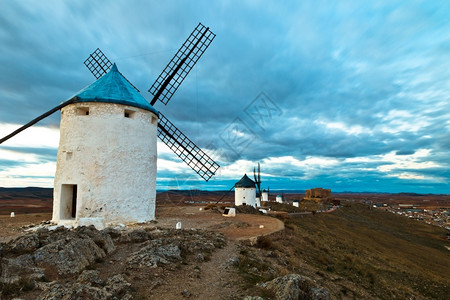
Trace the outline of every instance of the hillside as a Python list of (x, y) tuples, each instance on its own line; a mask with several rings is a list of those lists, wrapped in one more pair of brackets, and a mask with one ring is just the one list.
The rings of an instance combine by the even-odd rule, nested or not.
[(284, 272), (305, 273), (305, 269), (312, 269), (308, 274), (324, 286), (332, 286), (333, 294), (338, 298), (352, 297), (367, 298), (361, 292), (366, 291), (373, 297), (385, 299), (418, 297), (422, 298), (447, 299), (450, 285), (450, 254), (447, 248), (450, 244), (446, 237), (446, 230), (383, 211), (377, 210), (370, 210), (369, 206), (360, 204), (346, 204), (343, 208), (329, 214), (310, 215), (300, 219), (285, 219), (286, 230), (282, 233), (265, 241), (264, 247), (276, 252), (287, 261)]
[[(450, 246), (446, 238), (446, 230), (380, 210), (370, 210), (369, 206), (356, 203), (347, 204), (332, 213), (316, 213), (297, 218), (284, 219), (286, 229), (257, 239), (236, 237), (236, 232), (252, 232), (258, 235), (259, 221), (251, 223), (252, 215), (240, 215), (239, 219), (225, 218), (215, 210), (202, 211), (192, 206), (158, 206), (158, 221), (144, 226), (144, 232), (139, 226), (120, 232), (112, 230), (97, 233), (81, 229), (69, 232), (58, 230), (53, 234), (44, 230), (37, 231), (38, 235), (0, 245), (3, 249), (3, 262), (22, 270), (21, 261), (30, 262), (29, 256), (41, 259), (43, 254), (57, 246), (61, 254), (66, 251), (59, 239), (63, 238), (72, 245), (86, 245), (103, 248), (90, 251), (96, 254), (88, 259), (81, 257), (82, 265), (75, 264), (70, 258), (71, 269), (64, 267), (65, 260), (39, 262), (45, 269), (42, 275), (27, 275), (16, 284), (0, 284), (5, 300), (18, 296), (27, 299), (33, 299), (40, 295), (50, 296), (55, 295), (77, 295), (94, 292), (101, 296), (92, 299), (110, 299), (113, 292), (111, 278), (118, 280), (123, 288), (116, 296), (120, 299), (174, 299), (188, 298), (197, 299), (242, 299), (248, 295), (272, 299), (277, 298), (277, 292), (268, 288), (288, 274), (300, 274), (317, 291), (326, 290), (330, 299), (446, 299), (450, 282), (450, 256), (446, 246)], [(186, 229), (177, 232), (170, 230), (178, 219)], [(56, 267), (67, 272), (60, 275), (52, 265), (57, 262)], [(127, 265), (131, 256), (134, 260), (132, 266)], [(3, 276), (8, 273), (3, 263)], [(83, 242), (90, 237), (94, 242)], [(17, 252), (18, 247), (28, 247)]]

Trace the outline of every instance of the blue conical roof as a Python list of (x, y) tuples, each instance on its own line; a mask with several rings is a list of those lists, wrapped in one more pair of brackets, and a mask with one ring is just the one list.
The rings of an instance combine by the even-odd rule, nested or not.
[(123, 76), (119, 71), (115, 63), (110, 71), (96, 81), (80, 91), (71, 99), (76, 98), (76, 102), (97, 102), (114, 103), (132, 106), (147, 110), (159, 115), (158, 111), (143, 98), (129, 82)]
[(241, 179), (241, 180), (236, 183), (235, 186), (236, 187), (240, 187), (253, 188), (251, 187), (255, 188), (255, 182), (252, 180), (245, 174)]

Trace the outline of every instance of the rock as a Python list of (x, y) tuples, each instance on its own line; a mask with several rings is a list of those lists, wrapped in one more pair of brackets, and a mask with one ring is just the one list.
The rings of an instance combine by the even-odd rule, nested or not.
[(8, 246), (8, 252), (15, 254), (23, 253), (32, 251), (39, 247), (39, 240), (38, 235), (34, 233), (34, 234), (27, 235), (21, 236), (11, 241), (7, 244)]
[(37, 233), (21, 236), (14, 240), (9, 243), (9, 246), (11, 250), (20, 251), (30, 251), (34, 250), (39, 247), (39, 239)]
[(276, 278), (273, 280), (268, 282), (261, 286), (274, 291), (277, 299), (290, 300), (302, 299), (321, 300), (329, 300), (329, 293), (324, 289), (315, 287), (315, 283), (310, 278), (296, 274), (290, 274), (285, 276)]
[(32, 255), (30, 254), (26, 254), (13, 258), (5, 258), (1, 259), (0, 264), (0, 283), (4, 283), (9, 284), (17, 283), (21, 277), (28, 277), (33, 274), (38, 273), (37, 277), (41, 277), (38, 275), (43, 273), (41, 269), (37, 268)]
[(120, 299), (123, 300), (129, 300), (133, 299), (132, 295), (131, 295), (127, 293), (128, 294), (126, 294)]
[(182, 297), (190, 297), (192, 294), (186, 289), (185, 289), (180, 293), (184, 296)]
[(57, 284), (51, 284), (46, 287), (39, 297), (39, 299), (46, 300), (58, 300), (62, 299), (66, 300), (73, 299), (79, 299), (102, 300), (113, 299), (113, 295), (102, 289), (79, 283), (76, 283), (72, 286)]
[(95, 229), (96, 228), (92, 225), (88, 227), (85, 226), (79, 227), (75, 231), (82, 236), (87, 236), (91, 238), (98, 246), (104, 250), (106, 254), (112, 253), (116, 248), (114, 244), (110, 235), (103, 231), (99, 231)]
[(125, 278), (122, 274), (117, 274), (108, 280), (105, 287), (105, 290), (113, 295), (117, 297), (119, 297), (123, 295), (128, 291), (131, 286), (131, 285)]
[(146, 241), (150, 239), (151, 239), (151, 235), (146, 231), (142, 229), (137, 229), (131, 232), (128, 232), (124, 234), (119, 238), (119, 242), (124, 243), (138, 243)]
[(103, 281), (99, 278), (100, 272), (96, 270), (84, 270), (78, 277), (77, 282), (92, 285), (102, 285), (103, 283)]
[(110, 237), (114, 240), (120, 237), (121, 235), (120, 231), (114, 228), (109, 227), (104, 229), (101, 232), (105, 233), (109, 235), (110, 235)]
[(156, 267), (160, 263), (167, 264), (171, 261), (168, 260), (181, 260), (181, 252), (180, 248), (176, 245), (171, 244), (162, 246), (158, 246), (158, 242), (155, 242), (130, 255), (127, 261), (130, 265), (140, 267), (144, 266), (151, 267)]
[(312, 295), (312, 299), (317, 300), (323, 300), (330, 299), (329, 293), (328, 290), (327, 290), (323, 288), (311, 288)]
[(52, 300), (67, 299), (69, 298), (71, 293), (70, 289), (65, 287), (64, 285), (53, 282), (54, 283), (46, 284), (41, 284), (40, 286), (43, 291), (40, 295), (38, 299), (45, 300)]
[(244, 300), (263, 300), (263, 298), (259, 296), (247, 296), (242, 299)]
[(239, 258), (236, 256), (231, 257), (229, 260), (228, 258), (227, 264), (231, 266), (238, 266), (240, 262)]
[(106, 255), (104, 251), (95, 244), (94, 240), (78, 238), (76, 239), (68, 239), (70, 241), (60, 240), (45, 246), (35, 251), (34, 256), (37, 265), (43, 268), (47, 268), (50, 266), (56, 267), (57, 271), (59, 275), (73, 274), (81, 271), (90, 264), (94, 263), (96, 259), (104, 258)]
[[(5, 248), (6, 248), (6, 243), (2, 242), (0, 242), (0, 258), (3, 257), (3, 253)], [(0, 272), (1, 274), (1, 270), (0, 268)]]
[(201, 262), (205, 261), (205, 257), (202, 253), (198, 253), (195, 259), (200, 262)]

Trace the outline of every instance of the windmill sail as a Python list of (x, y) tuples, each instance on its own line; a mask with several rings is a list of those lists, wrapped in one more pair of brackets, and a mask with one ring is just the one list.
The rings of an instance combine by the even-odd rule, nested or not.
[(70, 100), (66, 101), (55, 107), (38, 117), (29, 122), (21, 127), (10, 134), (0, 139), (0, 144), (11, 138), (21, 132), (35, 124), (45, 118), (51, 115), (62, 108), (74, 102), (75, 102), (75, 98)]
[[(98, 79), (109, 71), (113, 65), (113, 64), (99, 48), (97, 48), (84, 62), (85, 65), (96, 78), (97, 79)], [(135, 86), (124, 76), (119, 72), (128, 82), (132, 86), (140, 93), (139, 89)]]
[[(184, 43), (148, 91), (154, 96), (150, 104), (153, 106), (158, 99), (166, 105), (182, 82), (215, 37), (215, 35), (209, 29), (200, 23), (199, 24)], [(220, 166), (196, 145), (177, 128), (160, 112), (160, 118), (158, 124), (158, 137), (176, 154), (191, 168), (200, 176), (207, 181), (212, 177)], [(97, 48), (84, 62), (86, 66), (97, 79), (107, 73), (112, 65), (111, 61), (107, 58), (101, 50)]]
[(159, 100), (166, 105), (196, 63), (208, 47), (215, 37), (215, 34), (210, 31), (208, 26), (206, 27), (200, 23), (198, 25), (177, 52), (161, 73), (155, 82), (148, 91), (154, 96), (151, 102), (151, 106), (158, 100)]
[(160, 118), (158, 124), (158, 137), (179, 157), (200, 176), (207, 182), (215, 173), (220, 166), (209, 156), (197, 146), (177, 128), (160, 112)]
[(253, 173), (254, 171), (254, 176), (255, 182), (257, 189), (257, 196), (260, 197), (261, 197), (262, 193), (261, 192), (261, 183), (260, 168), (260, 164), (258, 161), (258, 168), (256, 173), (256, 169), (254, 167)]
[(96, 78), (97, 79), (107, 73), (112, 66), (113, 64), (99, 48), (98, 48), (83, 62), (86, 66)]

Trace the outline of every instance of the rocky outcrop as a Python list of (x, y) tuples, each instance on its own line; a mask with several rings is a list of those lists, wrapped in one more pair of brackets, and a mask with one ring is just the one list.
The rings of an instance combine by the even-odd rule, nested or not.
[(135, 267), (140, 267), (144, 266), (151, 267), (155, 267), (161, 264), (168, 264), (170, 260), (181, 260), (181, 253), (180, 248), (176, 245), (163, 245), (159, 246), (155, 243), (151, 243), (140, 250), (130, 255), (130, 257), (126, 260), (130, 268)]
[(55, 273), (55, 277), (63, 275), (78, 273), (88, 266), (115, 250), (111, 237), (107, 234), (96, 230), (92, 227), (84, 227), (71, 231), (63, 227), (53, 231), (41, 229), (34, 233), (25, 235), (11, 241), (2, 247), (2, 257), (0, 263), (0, 283), (11, 284), (18, 282), (23, 277), (35, 279), (44, 278), (46, 273)]
[(8, 245), (8, 250), (14, 252), (19, 253), (23, 253), (32, 251), (39, 247), (39, 238), (37, 234), (32, 234), (28, 235), (22, 236), (14, 240), (10, 243)]
[[(143, 269), (150, 268), (154, 270), (166, 267), (171, 270), (175, 270), (170, 264), (180, 263), (190, 255), (195, 258), (202, 263), (214, 249), (225, 246), (225, 240), (221, 234), (199, 230), (181, 230), (148, 228), (144, 229), (140, 228), (130, 231), (124, 228), (120, 230), (109, 228), (99, 231), (92, 227), (81, 227), (74, 229), (48, 227), (35, 228), (35, 232), (21, 236), (7, 243), (0, 244), (0, 296), (20, 296), (26, 283), (28, 290), (40, 289), (39, 299), (132, 299), (132, 284), (125, 274), (138, 273)], [(94, 268), (104, 269), (105, 264), (110, 265), (114, 264), (113, 274), (109, 268), (107, 278)], [(2, 294), (1, 287), (7, 287), (9, 294)]]
[(131, 295), (128, 293), (130, 289), (131, 285), (127, 280), (124, 275), (118, 274), (109, 279), (106, 284), (100, 280), (98, 271), (91, 270), (82, 272), (75, 283), (60, 284), (55, 282), (49, 283), (42, 283), (38, 286), (43, 290), (38, 299), (50, 300), (73, 299), (111, 300), (121, 299), (123, 300), (132, 299)]
[(276, 278), (273, 280), (265, 283), (261, 285), (261, 286), (274, 291), (276, 296), (276, 299), (291, 300), (303, 299), (308, 300), (326, 300), (330, 299), (329, 294), (327, 290), (316, 286), (315, 282), (306, 276), (302, 276), (297, 274), (290, 274), (285, 276)]
[(60, 240), (45, 246), (35, 251), (34, 258), (36, 265), (42, 268), (52, 267), (56, 268), (58, 275), (76, 274), (97, 260), (106, 256), (105, 252), (91, 239), (87, 238), (76, 238), (78, 239)]

